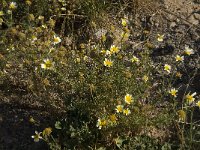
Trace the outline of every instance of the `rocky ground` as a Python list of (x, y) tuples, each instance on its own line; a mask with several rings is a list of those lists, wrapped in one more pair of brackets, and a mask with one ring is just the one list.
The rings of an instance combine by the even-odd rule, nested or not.
[[(47, 149), (44, 143), (34, 143), (31, 137), (35, 130), (42, 130), (49, 125), (49, 126), (53, 126), (51, 124), (56, 117), (52, 118), (52, 114), (46, 109), (41, 107), (35, 107), (33, 106), (29, 107), (25, 104), (18, 104), (14, 101), (4, 100), (9, 99), (9, 95), (6, 95), (4, 91), (0, 88), (0, 150), (43, 150)], [(164, 29), (159, 30), (165, 32), (175, 39), (178, 39), (183, 48), (186, 44), (198, 50), (198, 54), (200, 54), (200, 0), (163, 0), (158, 11), (160, 15), (156, 15), (155, 18), (152, 18), (155, 24), (161, 18), (163, 25)], [(200, 72), (199, 71), (193, 82), (194, 82), (193, 87), (196, 91), (200, 92), (199, 83)], [(30, 117), (32, 117), (36, 120), (37, 124), (34, 124), (29, 121)]]

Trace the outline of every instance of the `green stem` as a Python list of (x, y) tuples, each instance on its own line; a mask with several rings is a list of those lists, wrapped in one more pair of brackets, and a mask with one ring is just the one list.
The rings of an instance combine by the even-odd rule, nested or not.
[(190, 149), (192, 145), (193, 135), (193, 130), (192, 132), (193, 128), (193, 107), (191, 111), (190, 122), (191, 120), (190, 129)]

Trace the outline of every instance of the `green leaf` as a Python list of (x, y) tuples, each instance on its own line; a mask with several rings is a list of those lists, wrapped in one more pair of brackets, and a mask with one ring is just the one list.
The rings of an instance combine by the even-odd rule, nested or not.
[(56, 121), (55, 126), (56, 129), (62, 129), (61, 124), (61, 122), (60, 121)]
[(96, 150), (106, 150), (106, 148), (105, 147), (101, 147)]
[(121, 148), (122, 145), (124, 141), (124, 139), (120, 139), (119, 137), (115, 139), (116, 146), (119, 148)]

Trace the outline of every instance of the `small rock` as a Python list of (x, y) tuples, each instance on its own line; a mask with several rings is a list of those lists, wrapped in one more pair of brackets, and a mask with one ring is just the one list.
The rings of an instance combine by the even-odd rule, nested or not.
[(173, 28), (177, 26), (178, 25), (174, 22), (171, 22), (170, 24), (170, 28)]
[(168, 20), (173, 21), (177, 20), (176, 19), (176, 17), (174, 15), (170, 14), (167, 15)]
[(198, 25), (199, 24), (199, 20), (195, 19), (194, 15), (191, 15), (188, 19), (188, 21), (195, 25)]
[(198, 20), (200, 20), (200, 14), (196, 13), (194, 13), (194, 18)]

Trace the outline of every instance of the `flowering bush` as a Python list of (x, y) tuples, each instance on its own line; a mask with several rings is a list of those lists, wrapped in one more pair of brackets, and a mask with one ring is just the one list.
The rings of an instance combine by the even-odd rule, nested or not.
[[(7, 83), (12, 84), (19, 85), (28, 93), (32, 94), (35, 99), (51, 111), (55, 109), (58, 111), (62, 111), (66, 114), (59, 120), (55, 122), (55, 127), (49, 127), (40, 132), (36, 131), (32, 137), (36, 143), (43, 139), (53, 149), (108, 149), (155, 148), (192, 148), (193, 144), (198, 143), (197, 138), (199, 135), (194, 132), (194, 128), (199, 131), (198, 121), (194, 122), (193, 114), (200, 106), (200, 102), (198, 99), (198, 93), (188, 88), (197, 71), (187, 73), (180, 73), (187, 70), (186, 65), (191, 56), (196, 54), (196, 50), (187, 46), (172, 56), (170, 61), (160, 62), (157, 64), (153, 61), (152, 55), (156, 49), (160, 48), (168, 40), (164, 33), (158, 33), (150, 35), (146, 40), (135, 39), (133, 21), (126, 15), (114, 16), (111, 22), (106, 23), (103, 28), (100, 22), (110, 17), (106, 16), (102, 20), (101, 15), (114, 11), (105, 9), (108, 5), (106, 1), (101, 3), (97, 0), (87, 0), (85, 3), (76, 1), (73, 5), (68, 0), (48, 1), (49, 0), (35, 2), (30, 0), (26, 0), (22, 4), (17, 1), (1, 3), (2, 9), (0, 12), (0, 25), (5, 24), (8, 28), (2, 31), (1, 41), (0, 64), (1, 71), (0, 74), (1, 82), (6, 89)], [(176, 83), (185, 76), (189, 76), (190, 78), (185, 89), (180, 89), (183, 88)], [(28, 13), (21, 23), (17, 21), (18, 16), (15, 16), (15, 12), (20, 15), (20, 9)], [(76, 21), (86, 18), (86, 27), (76, 27)], [(36, 13), (34, 8), (38, 9), (43, 6), (42, 12)], [(178, 137), (175, 142), (170, 139), (170, 136)], [(146, 31), (145, 34), (150, 34), (150, 31)], [(175, 134), (169, 131), (176, 130)]]

